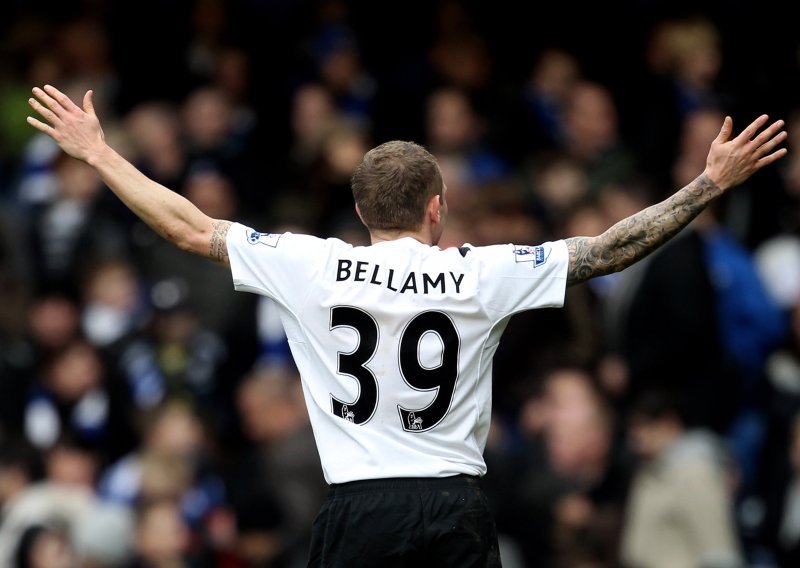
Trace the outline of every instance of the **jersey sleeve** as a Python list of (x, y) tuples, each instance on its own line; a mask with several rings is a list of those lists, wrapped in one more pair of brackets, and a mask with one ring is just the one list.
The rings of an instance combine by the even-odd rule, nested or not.
[(328, 246), (325, 240), (310, 236), (290, 233), (264, 233), (235, 222), (230, 228), (227, 237), (227, 246), (233, 283), (236, 290), (250, 292), (270, 297), (277, 302), (291, 308), (303, 299), (306, 288), (302, 283), (311, 281), (320, 268), (320, 263)]
[(566, 289), (569, 256), (566, 241), (560, 240), (533, 246), (523, 246), (510, 244), (479, 247), (473, 250), (478, 256), (481, 264), (480, 281), (480, 294), (483, 305), (499, 319), (517, 312), (539, 308), (563, 306)]

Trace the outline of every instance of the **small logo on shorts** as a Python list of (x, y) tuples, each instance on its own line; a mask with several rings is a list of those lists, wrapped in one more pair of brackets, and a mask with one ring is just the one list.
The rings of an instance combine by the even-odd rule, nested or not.
[(341, 413), (343, 418), (349, 422), (353, 423), (355, 418), (355, 415), (353, 411), (349, 410), (349, 408), (347, 405), (343, 405), (342, 408)]

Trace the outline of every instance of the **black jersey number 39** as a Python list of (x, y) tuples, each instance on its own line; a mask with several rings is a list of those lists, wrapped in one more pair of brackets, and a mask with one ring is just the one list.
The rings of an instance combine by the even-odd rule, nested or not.
[[(412, 388), (419, 391), (436, 391), (436, 396), (426, 407), (419, 409), (408, 409), (397, 404), (402, 428), (410, 432), (421, 432), (429, 430), (441, 422), (450, 408), (458, 377), (459, 337), (453, 321), (444, 312), (428, 311), (414, 316), (404, 328), (399, 341), (399, 364), (401, 373), (406, 383)], [(353, 377), (359, 383), (359, 394), (353, 402), (345, 402), (331, 395), (332, 410), (335, 415), (356, 424), (363, 424), (369, 421), (375, 413), (379, 396), (377, 379), (368, 365), (377, 350), (380, 334), (378, 324), (372, 316), (363, 310), (350, 306), (336, 306), (331, 309), (331, 330), (341, 327), (350, 327), (358, 333), (358, 345), (350, 353), (338, 352), (337, 373)], [(435, 367), (426, 367), (420, 362), (419, 348), (422, 338), (429, 333), (437, 334), (442, 344), (441, 363)]]

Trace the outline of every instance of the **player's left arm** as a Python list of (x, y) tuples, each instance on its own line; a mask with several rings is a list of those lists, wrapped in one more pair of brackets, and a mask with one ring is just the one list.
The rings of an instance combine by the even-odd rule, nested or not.
[(711, 145), (704, 172), (686, 186), (665, 200), (618, 222), (602, 234), (595, 237), (575, 237), (566, 239), (569, 254), (568, 285), (576, 284), (591, 278), (619, 271), (642, 259), (672, 238), (711, 203), (729, 189), (742, 183), (757, 171), (787, 154), (786, 148), (776, 149), (786, 138), (782, 120), (778, 120), (760, 133), (757, 132), (766, 124), (768, 117), (762, 114), (735, 138), (729, 140), (732, 130), (732, 120), (727, 116), (720, 132)]

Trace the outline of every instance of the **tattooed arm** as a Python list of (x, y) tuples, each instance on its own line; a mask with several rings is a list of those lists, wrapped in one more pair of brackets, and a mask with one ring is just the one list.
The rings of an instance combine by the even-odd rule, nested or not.
[(92, 100), (92, 91), (88, 91), (84, 97), (83, 108), (78, 107), (65, 95), (50, 85), (43, 89), (33, 88), (34, 98), (29, 99), (29, 103), (47, 122), (28, 117), (29, 124), (53, 138), (66, 153), (77, 159), (84, 161), (95, 169), (109, 188), (123, 201), (128, 208), (160, 235), (182, 249), (210, 259), (224, 265), (229, 265), (226, 242), (226, 236), (231, 222), (213, 219), (204, 214), (193, 204), (182, 196), (148, 178), (105, 143), (103, 132), (94, 110)]
[(705, 171), (696, 179), (667, 199), (620, 221), (598, 237), (575, 237), (566, 239), (569, 253), (568, 285), (576, 284), (591, 278), (619, 271), (642, 259), (672, 238), (713, 201), (730, 188), (740, 184), (761, 168), (776, 161), (788, 152), (785, 148), (775, 149), (786, 137), (786, 132), (781, 131), (783, 121), (777, 121), (756, 136), (757, 131), (766, 124), (768, 117), (764, 114), (752, 123), (738, 136), (731, 140), (732, 120), (727, 116), (718, 136), (711, 145)]

